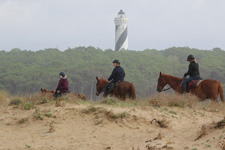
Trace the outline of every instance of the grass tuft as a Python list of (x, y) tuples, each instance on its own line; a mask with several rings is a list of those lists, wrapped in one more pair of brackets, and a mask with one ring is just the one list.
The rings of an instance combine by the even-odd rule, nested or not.
[(22, 118), (17, 122), (20, 124), (22, 124), (28, 121), (28, 119), (26, 118)]
[(199, 100), (196, 96), (189, 94), (180, 95), (176, 94), (166, 94), (162, 93), (164, 94), (157, 94), (152, 96), (149, 100), (149, 105), (153, 106), (154, 107), (168, 106), (169, 107), (181, 107), (179, 108), (189, 107), (191, 108), (196, 105), (196, 104)]
[(117, 102), (117, 100), (112, 98), (108, 98), (102, 101), (103, 104), (111, 105), (115, 105)]
[(11, 101), (10, 100), (9, 106), (15, 105), (18, 106), (23, 102), (19, 99), (15, 99)]
[(34, 104), (32, 102), (28, 102), (30, 103), (26, 103), (24, 106), (24, 109), (27, 110), (33, 109), (32, 108)]

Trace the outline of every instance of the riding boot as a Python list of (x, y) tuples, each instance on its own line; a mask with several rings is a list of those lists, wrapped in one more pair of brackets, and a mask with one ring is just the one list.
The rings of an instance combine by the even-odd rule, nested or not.
[(188, 92), (187, 89), (187, 85), (185, 83), (183, 86), (183, 92), (182, 93), (184, 94)]
[(103, 96), (103, 97), (107, 97), (108, 93), (107, 89), (106, 91), (105, 89)]

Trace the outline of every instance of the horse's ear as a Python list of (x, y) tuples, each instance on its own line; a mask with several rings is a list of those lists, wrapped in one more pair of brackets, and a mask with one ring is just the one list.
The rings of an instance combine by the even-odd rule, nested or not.
[(161, 71), (159, 75), (161, 76), (162, 75)]
[(96, 77), (97, 82), (99, 80), (97, 76)]

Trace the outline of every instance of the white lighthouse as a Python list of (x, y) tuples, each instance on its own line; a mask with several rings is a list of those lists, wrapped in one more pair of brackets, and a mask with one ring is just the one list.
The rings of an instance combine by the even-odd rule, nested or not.
[(128, 23), (128, 18), (126, 17), (124, 12), (122, 11), (124, 10), (120, 10), (120, 13), (119, 11), (117, 18), (116, 16), (114, 20), (115, 24), (115, 51), (121, 51), (119, 50), (123, 49), (127, 50), (128, 48), (128, 31), (127, 27)]

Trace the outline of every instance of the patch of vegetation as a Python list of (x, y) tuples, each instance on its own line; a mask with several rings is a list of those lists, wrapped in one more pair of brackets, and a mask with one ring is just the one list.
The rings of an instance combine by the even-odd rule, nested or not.
[(125, 118), (128, 114), (125, 112), (124, 112), (120, 114), (120, 118)]
[(178, 107), (183, 108), (188, 107), (193, 108), (191, 107), (196, 106), (196, 101), (197, 103), (199, 99), (196, 96), (188, 94), (181, 95), (173, 94), (165, 94), (167, 93), (163, 94), (164, 93), (160, 94), (153, 95), (149, 101), (149, 104), (155, 107), (155, 108), (164, 106), (173, 107)]
[(95, 112), (99, 110), (101, 110), (104, 108), (100, 107), (94, 107), (92, 106), (86, 109), (82, 110), (82, 113), (86, 114), (90, 114)]
[(101, 102), (108, 105), (115, 105), (116, 104), (116, 100), (111, 98), (108, 98), (103, 101)]
[(211, 147), (212, 146), (208, 144), (204, 145), (207, 147)]
[(29, 119), (26, 118), (22, 118), (17, 122), (20, 124), (26, 123), (25, 122)]
[(153, 108), (157, 109), (157, 108), (161, 107), (161, 105), (159, 101), (156, 100), (158, 99), (152, 98), (154, 99), (150, 99), (149, 103), (152, 107), (153, 105)]
[(225, 119), (224, 119), (220, 121), (216, 124), (215, 128), (220, 128), (221, 129), (225, 127)]
[(16, 99), (12, 100), (9, 104), (9, 106), (16, 105), (17, 106), (21, 104), (23, 102), (19, 99)]
[(51, 118), (49, 117), (53, 117), (54, 119), (55, 115), (54, 115), (50, 112), (46, 112), (45, 115), (45, 116)]
[(55, 130), (53, 123), (54, 125), (54, 121), (52, 121), (49, 126), (49, 130), (48, 133), (53, 133)]
[(105, 114), (106, 115), (108, 119), (112, 119), (113, 120), (126, 118), (130, 116), (131, 115), (126, 112), (124, 112), (116, 114), (111, 111), (106, 111)]
[(48, 102), (49, 101), (45, 98), (43, 98), (40, 103), (40, 104), (44, 104)]
[(38, 106), (36, 109), (35, 107), (34, 118), (38, 120), (43, 120), (44, 118), (41, 114), (40, 112), (40, 108)]
[(120, 119), (118, 118), (122, 119), (130, 116), (131, 115), (126, 112), (119, 113), (117, 114), (112, 112), (111, 109), (109, 112), (107, 109), (100, 107), (89, 107), (89, 108), (82, 110), (81, 114), (82, 113), (87, 114), (91, 114), (91, 113), (97, 116), (94, 117), (97, 119), (99, 118), (99, 114), (101, 114), (105, 116), (110, 120), (112, 119), (113, 120)]
[(45, 118), (39, 113), (38, 112), (35, 116), (36, 119), (39, 120), (43, 120)]
[(169, 113), (176, 115), (178, 114), (174, 111), (169, 111)]
[(28, 145), (24, 145), (27, 147), (25, 148), (30, 148), (32, 147)]
[(28, 102), (28, 103), (24, 105), (24, 109), (26, 110), (30, 110), (33, 106), (34, 104), (32, 102)]
[(168, 106), (171, 107), (179, 107), (184, 108), (186, 103), (187, 102), (181, 101), (173, 100), (175, 101), (172, 101), (168, 102)]

